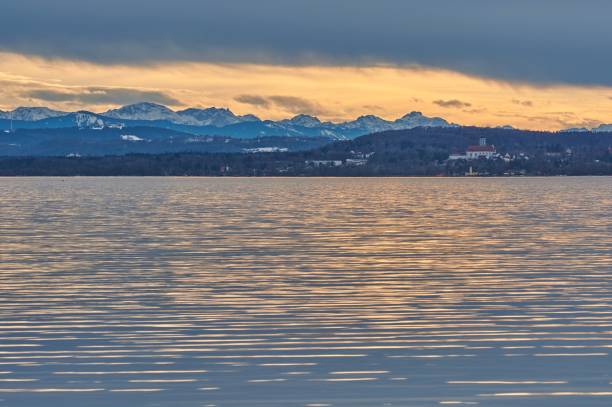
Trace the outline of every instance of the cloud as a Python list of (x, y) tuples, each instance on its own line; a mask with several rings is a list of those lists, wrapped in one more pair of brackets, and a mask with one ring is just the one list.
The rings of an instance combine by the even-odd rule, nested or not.
[(168, 105), (183, 105), (180, 101), (170, 96), (163, 92), (156, 91), (122, 88), (89, 87), (81, 89), (58, 89), (44, 88), (28, 90), (23, 93), (23, 96), (49, 102), (69, 102), (85, 104), (127, 104), (136, 103), (144, 101), (153, 102)]
[(403, 0), (351, 0), (350, 5), (344, 0), (177, 0), (170, 2), (166, 0), (3, 0), (0, 30), (0, 50), (51, 57), (84, 60), (107, 64), (146, 64), (168, 61), (194, 61), (256, 63), (287, 65), (319, 64), (354, 65), (388, 64), (438, 67), (491, 78), (540, 84), (563, 83), (598, 85), (612, 85), (609, 67), (612, 63), (612, 53), (603, 51), (610, 48), (612, 4), (609, 0), (546, 0), (535, 2), (528, 0), (501, 1), (481, 0), (460, 1), (452, 0), (409, 1)]
[(513, 99), (512, 102), (514, 104), (526, 107), (533, 107), (533, 102), (529, 100), (525, 100)]
[(255, 106), (264, 109), (268, 109), (274, 106), (288, 112), (296, 114), (303, 114), (314, 115), (327, 114), (329, 112), (317, 103), (304, 98), (293, 96), (279, 95), (265, 96), (244, 94), (236, 97), (233, 99), (238, 102)]
[(586, 117), (581, 117), (576, 114), (577, 113), (560, 111), (556, 112), (544, 112), (541, 114), (536, 114), (532, 115), (528, 114), (522, 114), (515, 112), (501, 111), (495, 113), (495, 116), (512, 119), (522, 119), (537, 125), (547, 123), (554, 123), (561, 129), (586, 127), (591, 128), (601, 125), (603, 122), (599, 120)]
[(433, 102), (435, 104), (441, 107), (446, 108), (454, 108), (459, 109), (464, 108), (468, 108), (472, 106), (471, 103), (461, 101), (456, 99), (451, 99), (453, 100), (437, 100)]
[(256, 95), (248, 95), (240, 95), (234, 98), (235, 101), (246, 104), (267, 109), (270, 107), (270, 101), (264, 97)]
[(328, 112), (319, 105), (319, 104), (300, 97), (290, 96), (272, 96), (268, 98), (273, 102), (273, 103), (282, 108), (288, 111), (293, 113), (297, 113), (313, 115), (324, 114)]
[(464, 109), (463, 112), (471, 114), (480, 114), (488, 111), (487, 110), (486, 108), (474, 108), (472, 109)]

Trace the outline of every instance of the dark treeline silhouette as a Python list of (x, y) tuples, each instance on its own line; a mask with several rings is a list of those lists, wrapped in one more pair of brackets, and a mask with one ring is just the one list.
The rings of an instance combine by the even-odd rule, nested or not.
[[(482, 175), (612, 175), (612, 133), (555, 133), (469, 127), (452, 128), (419, 128), (410, 130), (385, 132), (365, 136), (349, 141), (336, 142), (308, 151), (278, 153), (203, 153), (133, 154), (118, 156), (86, 157), (0, 157), (0, 175), (83, 176), (109, 175), (152, 176), (416, 176), (462, 176), (470, 171)], [(463, 160), (448, 160), (449, 154), (464, 151), (470, 145), (477, 144), (480, 137), (486, 137), (489, 144), (495, 145), (498, 157), (493, 159)]]
[(179, 152), (206, 153), (240, 153), (245, 150), (270, 147), (292, 151), (315, 149), (332, 141), (329, 137), (287, 136), (236, 138), (217, 135), (198, 135), (162, 128), (140, 126), (121, 129), (105, 128), (101, 130), (72, 128), (30, 129), (19, 129), (13, 132), (0, 132), (0, 156), (59, 156), (74, 155), (89, 156), (139, 154), (155, 154)]

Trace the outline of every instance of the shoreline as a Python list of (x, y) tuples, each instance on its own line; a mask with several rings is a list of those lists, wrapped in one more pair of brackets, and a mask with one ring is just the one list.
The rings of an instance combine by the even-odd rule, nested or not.
[(0, 179), (31, 178), (51, 178), (58, 179), (65, 178), (69, 179), (80, 178), (132, 178), (169, 179), (173, 178), (184, 179), (206, 178), (217, 179), (324, 179), (430, 179), (512, 179), (567, 178), (601, 178), (612, 177), (612, 174), (552, 175), (515, 175), (501, 176), (497, 175), (485, 176), (463, 176), (401, 175), (378, 175), (374, 176), (362, 175), (304, 175), (300, 176), (296, 175), (258, 175), (254, 176), (242, 175), (134, 175), (43, 175), (39, 174), (35, 175), (4, 175), (0, 174)]

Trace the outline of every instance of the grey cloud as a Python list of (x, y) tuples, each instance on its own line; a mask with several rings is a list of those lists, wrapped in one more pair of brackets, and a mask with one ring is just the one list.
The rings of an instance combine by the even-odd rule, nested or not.
[(299, 114), (306, 114), (313, 115), (326, 114), (329, 112), (317, 103), (300, 97), (281, 95), (264, 96), (256, 95), (240, 95), (233, 99), (239, 102), (267, 109), (273, 106), (275, 106), (289, 112)]
[(435, 104), (441, 107), (448, 108), (456, 108), (458, 109), (463, 108), (467, 108), (472, 106), (471, 103), (461, 101), (456, 99), (451, 99), (453, 100), (437, 100), (433, 102)]
[(512, 102), (514, 104), (526, 107), (531, 107), (533, 106), (533, 102), (529, 100), (525, 100), (513, 99)]
[(24, 91), (23, 96), (50, 102), (72, 102), (86, 104), (127, 104), (145, 101), (153, 102), (168, 105), (181, 105), (180, 101), (162, 92), (145, 90), (122, 88), (112, 88), (91, 87), (75, 90), (42, 88)]
[(270, 101), (262, 96), (254, 95), (239, 95), (233, 99), (238, 102), (255, 106), (263, 108), (268, 108), (270, 105)]
[(488, 110), (485, 108), (475, 108), (473, 109), (464, 109), (463, 111), (467, 113), (475, 114), (482, 113), (486, 112)]
[(224, 0), (130, 0), (2, 0), (0, 32), (0, 49), (49, 57), (64, 57), (104, 63), (148, 64), (163, 61), (253, 62), (279, 64), (371, 64), (418, 65), (446, 68), (497, 79), (545, 84), (563, 83), (612, 85), (609, 67), (612, 61), (612, 24), (608, 23), (612, 10), (612, 2), (605, 0), (524, 0), (502, 1), (480, 0), (377, 0)]
[(363, 108), (364, 109), (367, 111), (385, 111), (386, 109), (381, 106), (377, 105), (364, 105)]
[(272, 102), (278, 106), (283, 108), (288, 111), (293, 113), (297, 113), (313, 115), (324, 114), (328, 112), (316, 103), (303, 98), (291, 96), (270, 96), (269, 98)]

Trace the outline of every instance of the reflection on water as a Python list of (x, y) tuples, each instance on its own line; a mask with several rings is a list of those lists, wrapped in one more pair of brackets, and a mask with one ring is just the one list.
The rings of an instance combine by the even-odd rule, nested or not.
[(120, 406), (337, 407), (474, 405), (483, 406), (612, 406), (612, 229), (612, 178), (500, 179), (88, 179), (26, 179), (0, 179), (0, 406)]

